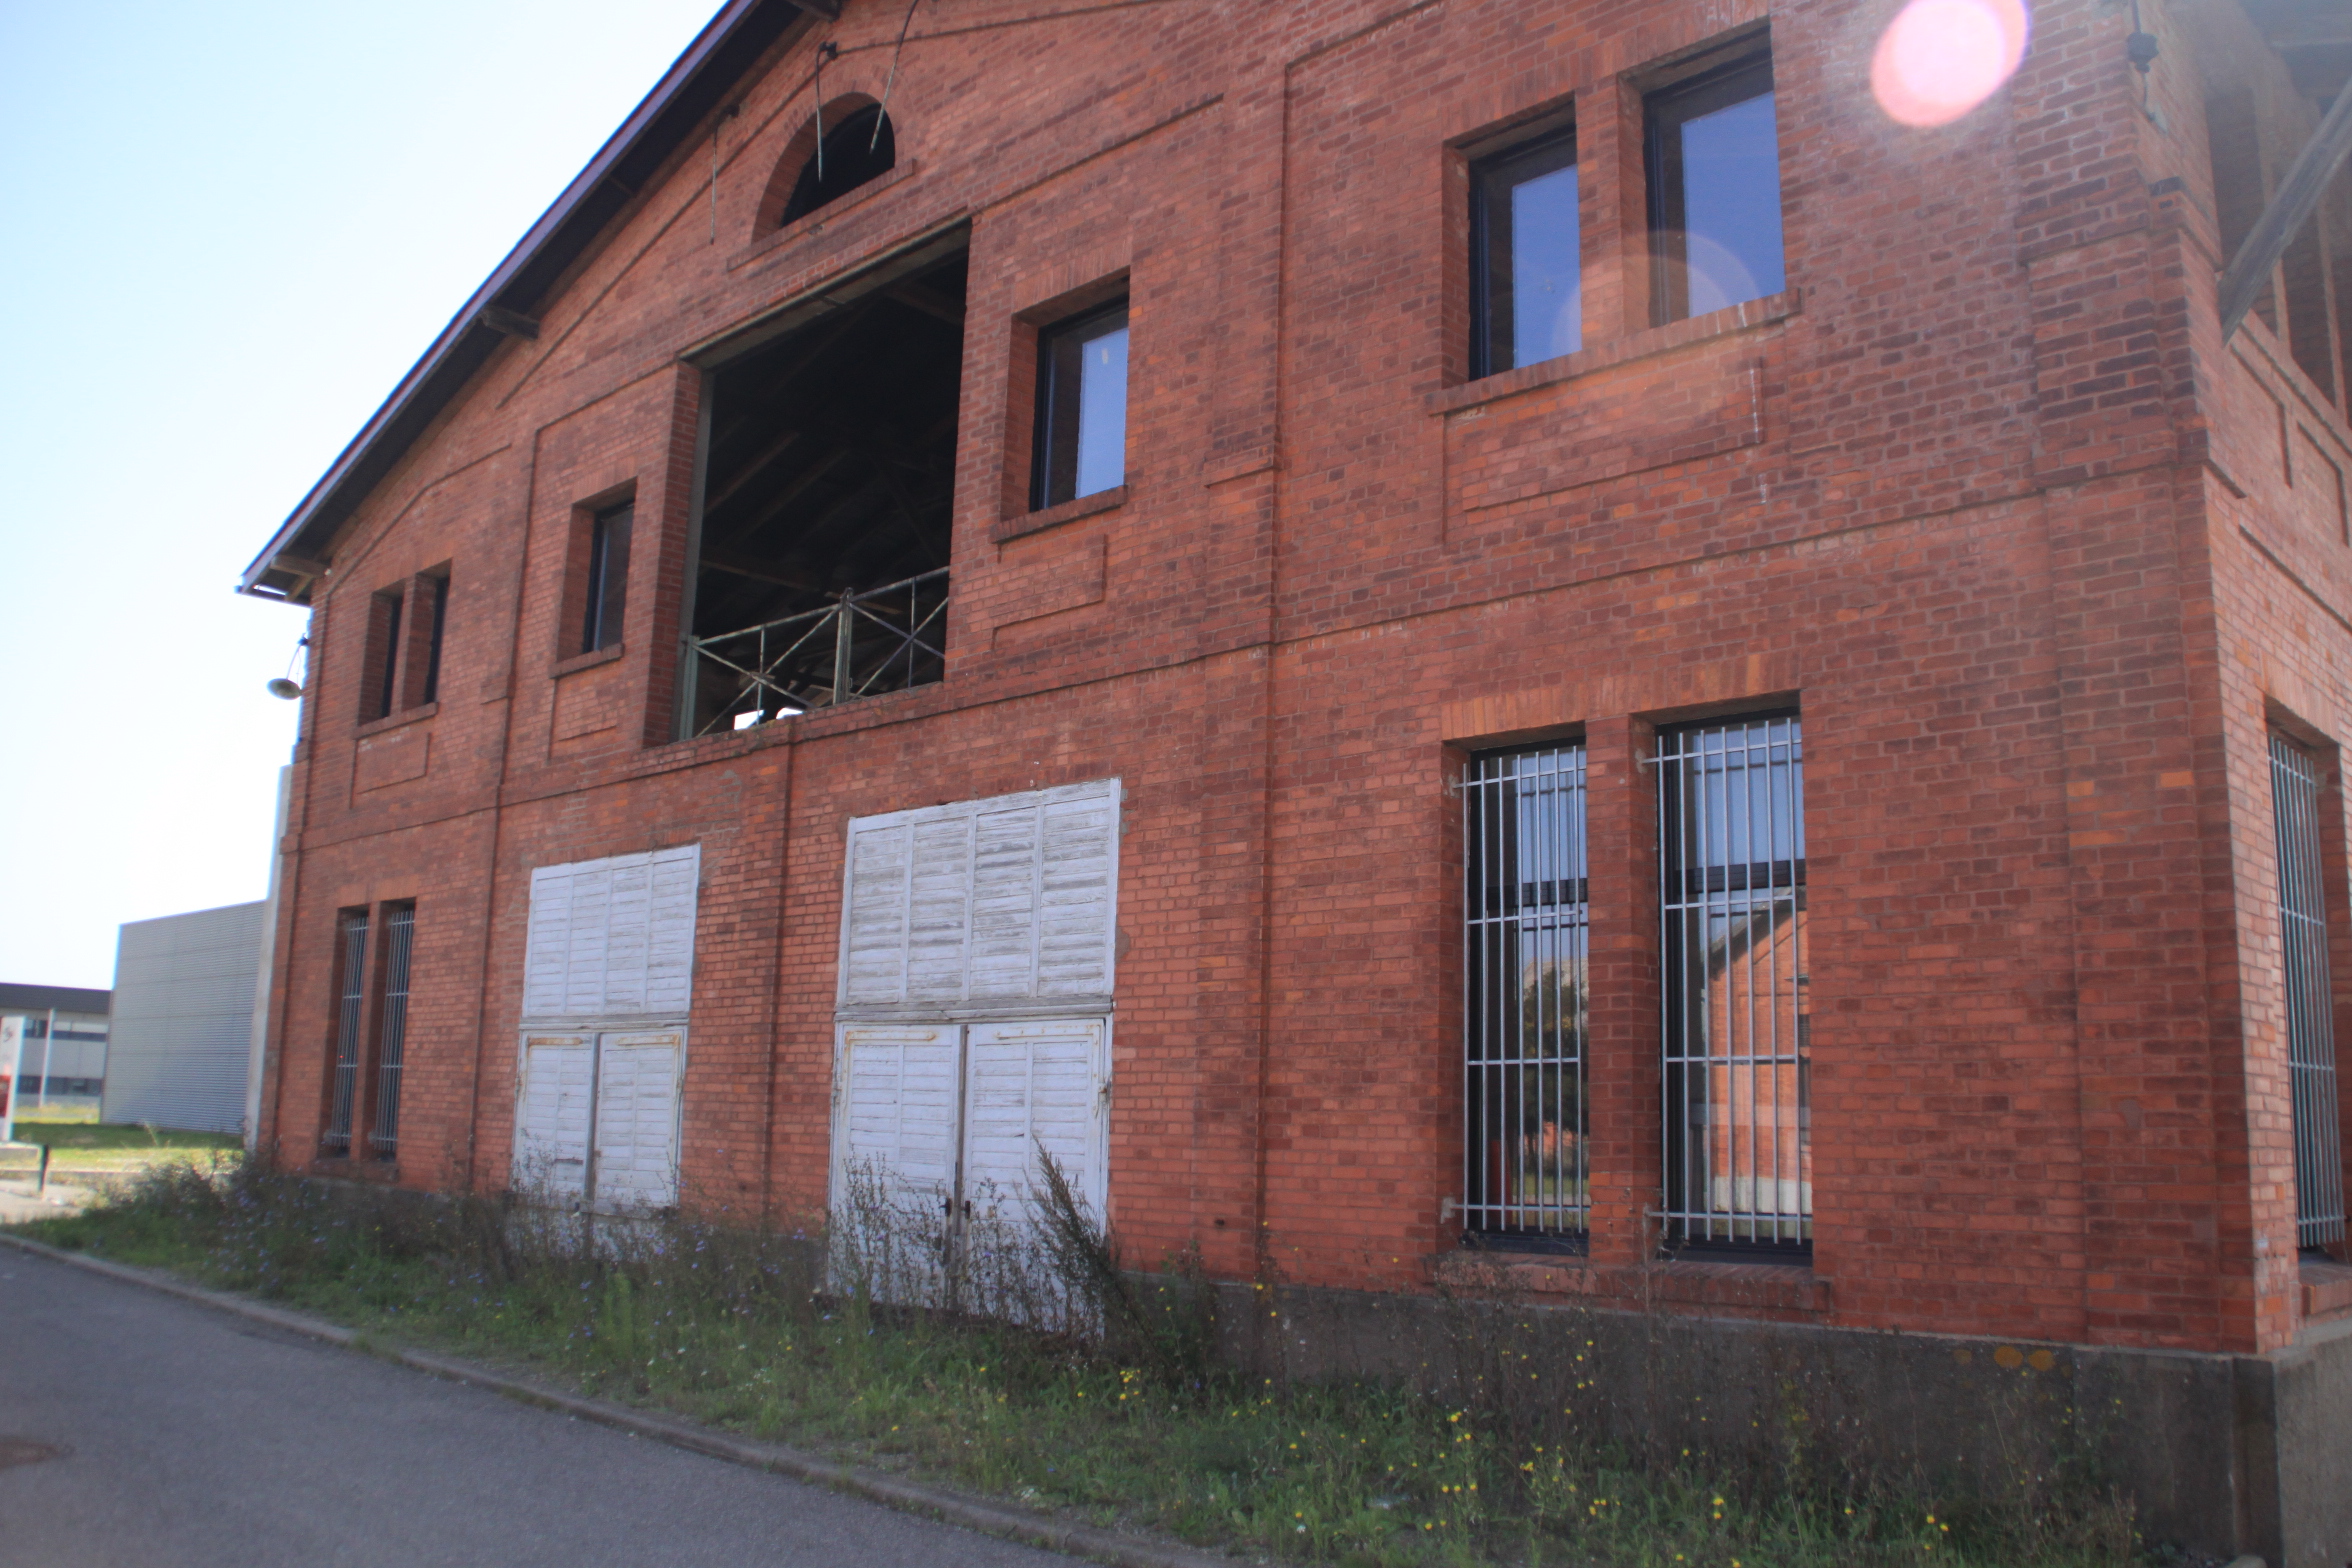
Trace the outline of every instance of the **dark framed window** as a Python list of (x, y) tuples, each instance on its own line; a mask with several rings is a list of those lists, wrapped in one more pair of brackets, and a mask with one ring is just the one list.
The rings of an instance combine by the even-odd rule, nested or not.
[(450, 582), (446, 573), (422, 579), (429, 585), (430, 602), (429, 607), (430, 621), (426, 651), (426, 665), (419, 701), (424, 704), (437, 703)]
[(376, 594), (371, 607), (371, 628), (368, 682), (362, 716), (363, 722), (388, 717), (399, 709), (398, 678), (405, 603), (405, 593), (395, 590)]
[(1462, 786), (1465, 867), (1464, 1238), (1467, 1243), (1519, 1250), (1582, 1250), (1590, 1212), (1586, 1150), (1586, 1034), (1589, 931), (1586, 830), (1586, 749), (1580, 743), (1479, 756), (1467, 765)]
[(593, 652), (622, 642), (633, 513), (633, 504), (624, 504), (595, 514), (590, 523), (583, 625), (578, 652)]
[(384, 910), (384, 947), (377, 1033), (374, 1093), (370, 1147), (378, 1159), (393, 1159), (396, 1154), (415, 915), (414, 905), (396, 905)]
[(1041, 333), (1031, 507), (1038, 510), (1124, 484), (1128, 361), (1128, 304), (1123, 300)]
[(2281, 957), (2296, 1174), (2298, 1245), (2309, 1250), (2344, 1240), (2346, 1225), (2341, 1137), (2319, 811), (2324, 779), (2318, 759), (2290, 738), (2273, 732), (2270, 743), (2281, 934)]
[(1811, 1245), (1812, 1220), (1802, 738), (1799, 717), (1783, 713), (1661, 731), (1657, 751), (1661, 889), (1667, 1242), (1672, 1246), (1799, 1254)]
[(895, 165), (895, 131), (888, 117), (877, 105), (869, 105), (845, 115), (836, 125), (826, 127), (819, 145), (803, 167), (779, 223), (788, 224), (890, 171)]
[(1516, 146), (1471, 165), (1472, 377), (1479, 377), (1575, 352), (1581, 348), (1581, 243), (1576, 139), (1572, 127)]
[(1768, 51), (1762, 51), (1650, 95), (1645, 103), (1649, 212), (1654, 270), (1653, 321), (1662, 324), (1778, 293), (1785, 289), (1780, 180), (1772, 64)]
[(330, 1063), (327, 1115), (321, 1141), (324, 1153), (347, 1155), (351, 1146), (364, 1022), (364, 1005), (370, 918), (365, 911), (347, 911), (338, 918), (338, 1000), (334, 1053)]

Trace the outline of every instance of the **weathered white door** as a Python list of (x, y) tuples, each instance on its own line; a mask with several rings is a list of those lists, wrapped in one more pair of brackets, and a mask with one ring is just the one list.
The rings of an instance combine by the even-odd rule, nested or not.
[(913, 1292), (941, 1282), (938, 1268), (955, 1263), (956, 1291), (1018, 1311), (1025, 1289), (1005, 1275), (995, 1296), (983, 1275), (1009, 1258), (1035, 1218), (1040, 1149), (1052, 1153), (1098, 1221), (1106, 1215), (1108, 1038), (1114, 988), (1121, 782), (1108, 779), (851, 820), (846, 842), (839, 973), (832, 1196), (838, 1236), (869, 1253), (893, 1246), (884, 1229), (917, 1239), (887, 1289)]
[(529, 1018), (683, 1015), (689, 1006), (699, 874), (699, 845), (687, 846), (533, 869), (524, 974), (524, 1015)]
[(832, 1263), (841, 1287), (862, 1289), (881, 1300), (939, 1301), (955, 1225), (956, 1141), (960, 1099), (961, 1027), (953, 1024), (849, 1023), (837, 1028), (831, 1203), (836, 1251)]
[(1040, 1153), (1051, 1154), (1099, 1224), (1103, 1215), (1107, 1143), (1108, 1054), (1106, 1021), (1096, 1018), (987, 1023), (968, 1025), (966, 1108), (963, 1143), (963, 1194), (975, 1219), (989, 1218), (1020, 1228), (1037, 1218), (1043, 1197)]
[(676, 1204), (680, 1075), (685, 1037), (680, 1030), (605, 1034), (599, 1040), (592, 1189), (598, 1208), (614, 1211), (643, 1211)]
[(833, 1194), (836, 1208), (849, 1198), (848, 1182), (865, 1174), (879, 1180), (892, 1204), (915, 1202), (943, 1207), (954, 1193), (961, 1047), (959, 1025), (945, 1024), (851, 1023), (839, 1026), (837, 1037)]
[(524, 1085), (519, 1101), (513, 1153), (513, 1177), (516, 1188), (555, 1199), (579, 1199), (586, 1195), (589, 1147), (595, 1092), (595, 1037), (588, 1034), (527, 1034), (524, 1039)]
[(978, 1016), (1065, 1002), (1074, 1017), (1109, 1008), (1115, 979), (1119, 781), (1105, 781), (851, 820), (848, 833), (840, 953), (839, 1008), (865, 1017), (887, 1012)]

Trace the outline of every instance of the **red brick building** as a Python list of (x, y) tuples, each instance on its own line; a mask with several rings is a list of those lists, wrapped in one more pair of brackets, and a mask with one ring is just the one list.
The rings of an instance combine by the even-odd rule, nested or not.
[(1872, 91), (1894, 0), (1151, 0), (1061, 11), (1026, 0), (734, 0), (466, 308), (247, 572), (245, 590), (310, 607), (312, 654), (289, 822), (260, 1136), (287, 1162), (426, 1188), (544, 1181), (612, 1206), (684, 1201), (801, 1218), (856, 1159), (947, 1189), (1015, 1183), (1036, 1140), (1075, 1163), (1135, 1256), (1194, 1243), (1222, 1277), (1411, 1294), (1468, 1247), (1540, 1297), (1660, 1301), (1697, 1319), (2067, 1346), (2081, 1366), (2159, 1368), (2228, 1454), (2178, 1529), (2302, 1564), (2352, 1552), (2352, 1356), (2336, 1050), (2352, 966), (2337, 748), (2352, 723), (2352, 193), (2337, 176), (2229, 335), (2218, 289), (2352, 68), (2352, 30), (2314, 0), (2036, 0), (2022, 65), (1983, 106), (1931, 129), (1897, 124)]

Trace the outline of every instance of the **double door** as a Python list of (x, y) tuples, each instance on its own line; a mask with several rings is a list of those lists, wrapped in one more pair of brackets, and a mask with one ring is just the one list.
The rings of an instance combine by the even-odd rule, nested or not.
[(523, 1091), (519, 1101), (514, 1153), (515, 1186), (557, 1202), (583, 1203), (603, 1212), (646, 1212), (676, 1205), (684, 1030), (674, 1028), (623, 1032), (569, 1033), (535, 1032), (524, 1035)]
[[(1044, 1205), (1043, 1156), (1049, 1153), (1098, 1224), (1105, 1217), (1109, 1083), (1109, 1019), (1096, 1017), (957, 1022), (841, 1022), (837, 1027), (831, 1202), (837, 1224), (868, 1225), (886, 1222), (870, 1211), (879, 1197), (889, 1223), (923, 1230), (902, 1253), (952, 1263), (955, 1249), (983, 1229), (1010, 1242), (1033, 1232)], [(884, 1292), (903, 1295), (922, 1287), (902, 1281)]]

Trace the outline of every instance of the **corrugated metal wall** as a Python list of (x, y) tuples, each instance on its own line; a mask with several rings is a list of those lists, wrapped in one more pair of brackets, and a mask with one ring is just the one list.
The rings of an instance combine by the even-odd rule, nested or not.
[(175, 1128), (238, 1132), (244, 1111), (255, 981), (261, 958), (265, 903), (254, 902), (122, 925), (112, 1000), (112, 1027), (102, 1114), (107, 1122), (144, 1121)]

